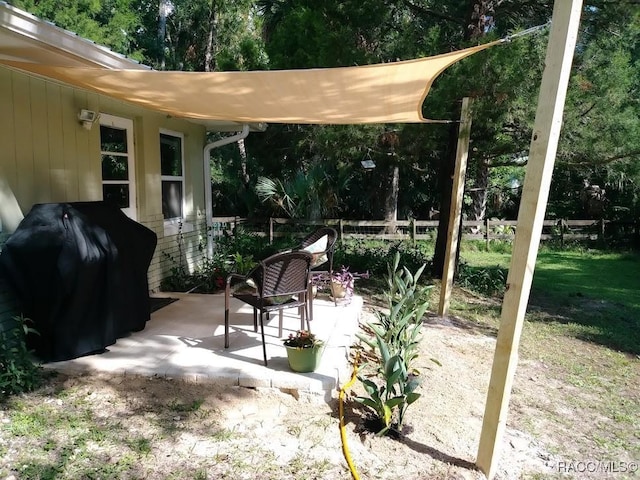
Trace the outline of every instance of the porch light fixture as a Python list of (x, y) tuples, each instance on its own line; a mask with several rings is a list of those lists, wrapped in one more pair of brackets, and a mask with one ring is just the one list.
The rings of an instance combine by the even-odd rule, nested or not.
[(99, 118), (99, 114), (93, 111), (87, 110), (82, 108), (78, 114), (78, 118), (83, 127), (87, 130), (91, 130), (93, 124)]

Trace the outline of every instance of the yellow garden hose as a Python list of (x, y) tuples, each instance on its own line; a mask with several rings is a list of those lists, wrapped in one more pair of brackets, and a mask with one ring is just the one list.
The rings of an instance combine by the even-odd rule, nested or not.
[(358, 350), (354, 363), (352, 375), (349, 381), (339, 390), (339, 411), (340, 433), (343, 453), (349, 467), (353, 480), (359, 480), (359, 476), (351, 458), (350, 452), (348, 447), (344, 422), (344, 408), (343, 406), (345, 391), (352, 386), (356, 379), (356, 375), (358, 370), (359, 355), (360, 353)]

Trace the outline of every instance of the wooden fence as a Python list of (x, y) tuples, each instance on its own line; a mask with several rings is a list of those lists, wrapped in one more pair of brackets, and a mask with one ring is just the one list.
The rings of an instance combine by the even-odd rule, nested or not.
[[(226, 232), (231, 235), (239, 225), (247, 232), (267, 237), (270, 243), (276, 238), (290, 235), (303, 236), (315, 227), (332, 226), (337, 230), (340, 239), (423, 240), (435, 240), (437, 234), (438, 220), (404, 220), (391, 223), (383, 220), (363, 221), (338, 219), (308, 220), (297, 220), (282, 218), (252, 219), (237, 217), (213, 217), (213, 238)], [(604, 241), (615, 232), (616, 235), (625, 237), (638, 236), (639, 222), (631, 223), (612, 222), (608, 220), (578, 220), (558, 219), (560, 220), (544, 220), (541, 240), (557, 239), (561, 244), (569, 240), (599, 240)], [(484, 221), (475, 221), (463, 220), (462, 225), (462, 238), (466, 240), (482, 240), (488, 243), (493, 240), (513, 241), (517, 224), (516, 220), (504, 220), (488, 219)]]

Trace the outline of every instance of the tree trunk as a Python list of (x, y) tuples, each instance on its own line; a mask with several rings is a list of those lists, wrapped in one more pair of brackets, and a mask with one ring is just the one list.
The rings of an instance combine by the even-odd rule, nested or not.
[(395, 233), (396, 229), (398, 199), (399, 193), (399, 176), (400, 178), (399, 166), (395, 161), (390, 167), (388, 182), (387, 194), (384, 201), (384, 220), (388, 222), (387, 233)]
[(383, 215), (384, 219), (387, 223), (387, 227), (381, 233), (396, 234), (397, 211), (399, 191), (400, 171), (399, 169), (398, 158), (395, 153), (400, 141), (398, 133), (392, 130), (387, 130), (380, 134), (378, 138), (378, 142), (383, 148), (388, 149), (389, 161), (390, 159), (386, 188), (386, 194), (383, 200)]
[(486, 208), (488, 195), (489, 177), (489, 162), (485, 159), (479, 160), (475, 176), (475, 189), (470, 193), (472, 198), (473, 219), (477, 221), (481, 221), (485, 219), (486, 215)]
[(158, 32), (157, 36), (158, 46), (158, 64), (160, 69), (163, 70), (165, 69), (165, 48), (166, 28), (167, 16), (169, 12), (170, 6), (169, 0), (159, 0), (159, 11)]
[(211, 0), (211, 11), (209, 21), (209, 27), (205, 51), (204, 66), (204, 72), (210, 72), (216, 70), (216, 60), (217, 32), (218, 14), (216, 0)]
[[(455, 167), (456, 149), (458, 133), (458, 123), (453, 123), (451, 127), (447, 154), (443, 156), (440, 167), (439, 176), (440, 206), (440, 215), (432, 269), (432, 273), (435, 278), (442, 278), (446, 252), (447, 235), (449, 227), (449, 215), (453, 183), (453, 176)], [(482, 37), (487, 31), (494, 23), (494, 0), (470, 0), (468, 4), (468, 11), (464, 36), (467, 40)], [(486, 207), (486, 189), (481, 192), (485, 195), (483, 203)], [(486, 163), (479, 165), (477, 169), (481, 170)], [(486, 168), (484, 175), (488, 180), (488, 172)], [(458, 105), (457, 109), (459, 118), (460, 107)], [(458, 241), (459, 243), (463, 235), (459, 235)], [(461, 249), (457, 248), (458, 256)], [(458, 263), (456, 258), (456, 271)]]
[[(457, 123), (451, 123), (449, 132), (447, 150), (440, 160), (439, 176), (438, 181), (438, 189), (440, 193), (439, 220), (435, 247), (433, 259), (432, 274), (434, 278), (442, 278), (446, 256), (446, 250), (448, 234), (451, 203), (451, 198), (453, 186), (453, 177), (455, 170), (455, 163), (459, 124)], [(458, 118), (460, 114), (460, 105), (457, 104)]]
[(246, 189), (250, 188), (249, 187), (250, 178), (248, 173), (247, 162), (247, 157), (246, 148), (245, 144), (244, 139), (241, 139), (237, 142), (241, 160), (241, 179)]
[[(469, 39), (477, 39), (485, 35), (490, 28), (495, 24), (494, 0), (471, 0), (469, 7), (466, 36)], [(473, 205), (473, 216), (475, 221), (481, 221), (485, 219), (488, 193), (489, 173), (489, 162), (485, 160), (479, 160), (476, 169), (475, 184), (475, 188), (471, 193)]]

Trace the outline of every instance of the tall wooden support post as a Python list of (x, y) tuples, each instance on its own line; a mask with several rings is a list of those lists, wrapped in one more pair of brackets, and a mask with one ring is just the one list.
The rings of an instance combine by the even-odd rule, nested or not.
[(553, 12), (552, 24), (536, 114), (511, 261), (503, 304), (501, 318), (479, 445), (477, 465), (489, 479), (493, 478), (497, 468), (501, 444), (505, 429), (510, 396), (518, 358), (518, 347), (538, 250), (562, 120), (565, 99), (580, 19), (582, 0), (556, 0)]
[(455, 261), (457, 256), (458, 242), (460, 231), (462, 206), (471, 127), (472, 120), (470, 106), (470, 99), (466, 96), (462, 101), (460, 125), (456, 153), (456, 158), (451, 199), (444, 268), (442, 277), (439, 307), (438, 312), (439, 316), (445, 316), (448, 312), (455, 271)]

